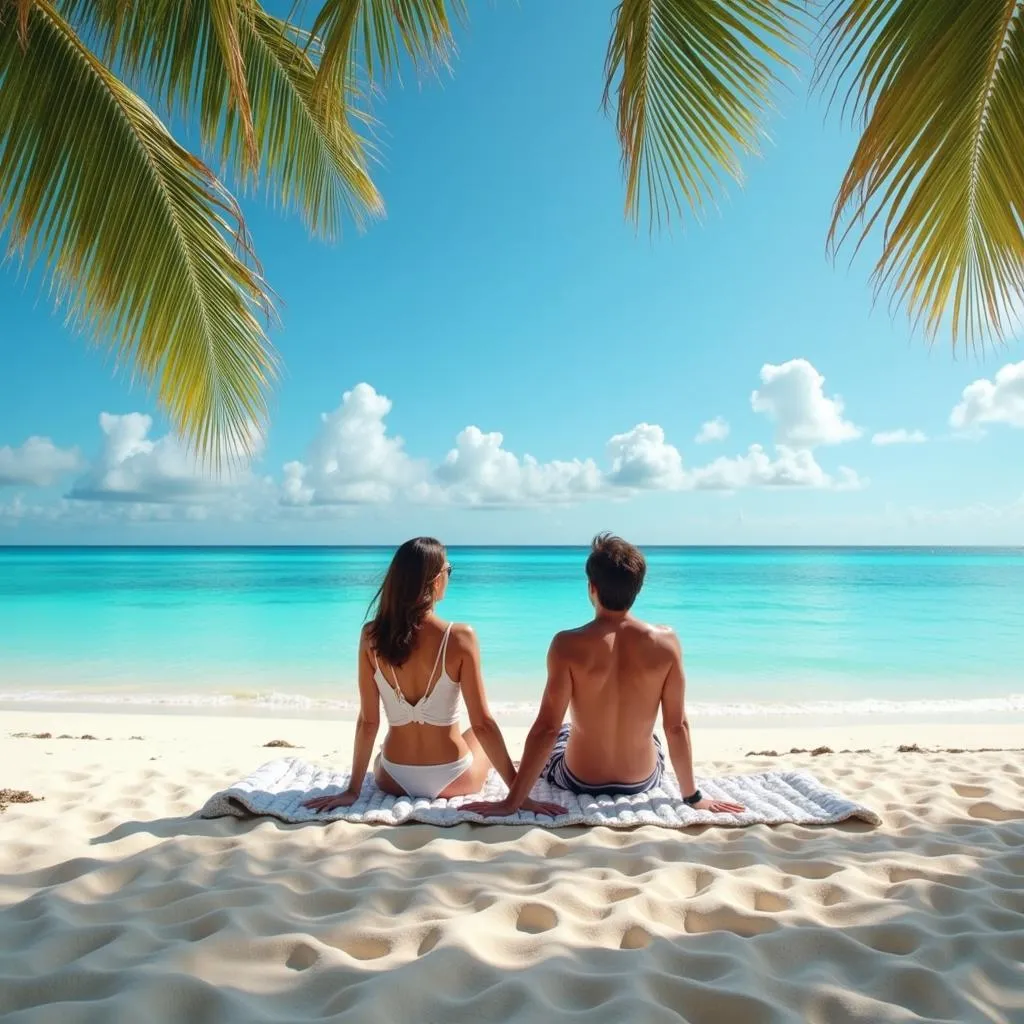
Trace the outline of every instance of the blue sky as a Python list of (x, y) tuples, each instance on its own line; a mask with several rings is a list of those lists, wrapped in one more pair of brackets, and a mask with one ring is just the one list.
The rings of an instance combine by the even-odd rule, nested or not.
[[(9, 266), (0, 281), (0, 543), (389, 543), (429, 531), (452, 543), (574, 543), (605, 527), (647, 543), (1024, 543), (1024, 356), (1019, 340), (982, 354), (952, 353), (946, 337), (931, 347), (872, 297), (869, 277), (875, 249), (833, 267), (824, 254), (831, 203), (853, 143), (800, 80), (781, 98), (763, 159), (747, 161), (745, 186), (729, 188), (718, 212), (654, 237), (627, 224), (614, 126), (600, 109), (602, 64), (613, 4), (588, 0), (477, 4), (452, 77), (391, 88), (378, 106), (384, 151), (378, 178), (388, 217), (329, 246), (307, 238), (302, 227), (253, 199), (244, 206), (284, 323), (272, 336), (285, 362), (265, 446), (248, 472), (216, 484), (197, 476), (147, 394), (84, 339), (69, 334), (35, 281), (26, 287)], [(876, 445), (875, 434), (900, 430), (924, 434), (923, 442)], [(728, 436), (697, 444), (702, 425), (721, 416)]]

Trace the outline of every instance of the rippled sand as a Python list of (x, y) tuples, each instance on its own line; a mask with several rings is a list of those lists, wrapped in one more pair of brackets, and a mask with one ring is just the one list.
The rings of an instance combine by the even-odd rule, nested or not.
[[(189, 818), (211, 792), (280, 752), (261, 749), (264, 740), (287, 738), (312, 759), (343, 761), (348, 749), (344, 728), (332, 723), (203, 722), (170, 716), (0, 715), (0, 788), (27, 789), (44, 801), (12, 804), (0, 817), (0, 1016), (6, 1022), (157, 1022), (362, 1021), (665, 1022), (1024, 1021), (1024, 755), (1019, 751), (897, 754), (894, 743), (867, 753), (702, 760), (701, 775), (797, 765), (874, 807), (885, 819), (880, 829), (857, 823), (816, 829), (791, 826), (685, 832), (484, 828), (302, 826)], [(851, 747), (873, 746), (868, 729), (843, 735)], [(751, 749), (778, 749), (780, 738), (767, 732)], [(52, 739), (13, 738), (15, 731), (50, 731)], [(808, 725), (803, 746), (817, 747), (822, 735)], [(1006, 729), (984, 745), (1007, 745)], [(903, 726), (908, 742), (927, 735)]]

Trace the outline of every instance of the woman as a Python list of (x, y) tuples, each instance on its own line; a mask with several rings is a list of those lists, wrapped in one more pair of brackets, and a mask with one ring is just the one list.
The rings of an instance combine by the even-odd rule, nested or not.
[[(347, 790), (339, 795), (317, 797), (304, 805), (320, 812), (352, 805), (358, 799), (379, 729), (381, 703), (390, 725), (373, 769), (377, 786), (388, 794), (448, 798), (479, 793), (492, 764), (509, 787), (516, 773), (500, 731), (489, 710), (483, 686), (479, 646), (470, 626), (447, 623), (435, 615), (435, 606), (444, 597), (452, 570), (443, 546), (433, 538), (418, 537), (398, 548), (375, 600), (374, 616), (361, 633), (358, 658), (360, 708), (355, 731), (351, 781)], [(523, 808), (549, 815), (564, 813), (563, 807), (528, 799)], [(460, 703), (464, 700), (472, 728), (460, 734)]]

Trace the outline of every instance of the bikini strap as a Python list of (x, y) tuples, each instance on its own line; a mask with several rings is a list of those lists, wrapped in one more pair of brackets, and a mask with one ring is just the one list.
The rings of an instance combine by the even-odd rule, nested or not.
[[(452, 625), (450, 622), (446, 629), (436, 658), (428, 680), (428, 687), (420, 701), (425, 700), (433, 691), (436, 687), (441, 675), (445, 674), (446, 668), (445, 662), (448, 640)], [(442, 673), (438, 674), (439, 665)]]
[(399, 702), (405, 701), (405, 697), (397, 681), (397, 676), (392, 666), (392, 677), (394, 681), (393, 687), (380, 667), (376, 651), (377, 650), (373, 650), (373, 655), (376, 672), (384, 678), (385, 682), (395, 695)]
[(447, 648), (453, 623), (449, 623), (444, 634), (438, 660), (441, 668), (441, 674), (446, 676), (447, 672), (446, 662), (447, 652)]

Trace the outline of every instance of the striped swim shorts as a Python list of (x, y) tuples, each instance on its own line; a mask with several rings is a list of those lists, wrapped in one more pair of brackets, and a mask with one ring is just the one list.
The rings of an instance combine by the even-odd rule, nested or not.
[(636, 795), (657, 787), (661, 783), (665, 765), (664, 753), (658, 736), (653, 736), (656, 752), (656, 765), (650, 776), (643, 780), (632, 783), (607, 782), (599, 784), (585, 782), (573, 774), (565, 763), (565, 754), (571, 726), (565, 723), (561, 729), (551, 754), (541, 774), (550, 783), (562, 789), (578, 794)]

